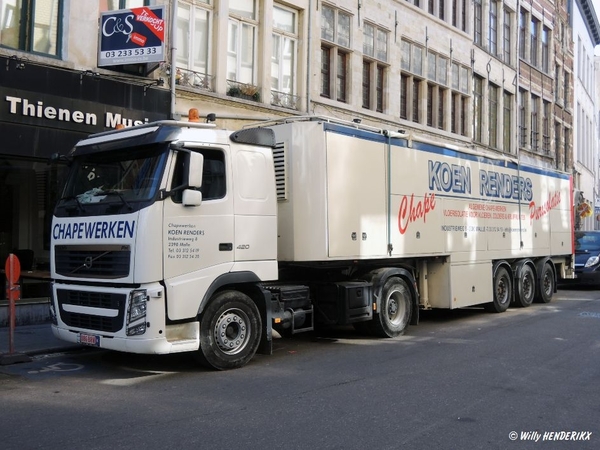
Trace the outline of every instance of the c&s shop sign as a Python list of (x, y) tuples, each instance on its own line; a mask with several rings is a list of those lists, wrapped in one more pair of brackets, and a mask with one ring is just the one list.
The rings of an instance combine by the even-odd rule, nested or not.
[(107, 12), (101, 14), (99, 40), (98, 67), (156, 62), (165, 61), (165, 50), (164, 46), (166, 29), (164, 6), (159, 7), (143, 7)]

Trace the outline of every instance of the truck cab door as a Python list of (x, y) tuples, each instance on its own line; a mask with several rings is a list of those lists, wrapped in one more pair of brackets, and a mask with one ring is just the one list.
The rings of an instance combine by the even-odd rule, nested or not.
[[(167, 306), (169, 319), (175, 320), (192, 317), (196, 314), (203, 295), (215, 278), (231, 269), (234, 257), (233, 245), (234, 233), (233, 197), (230, 193), (231, 179), (227, 148), (208, 148), (204, 149), (180, 150), (176, 153), (172, 170), (171, 195), (165, 199), (163, 225), (163, 262), (165, 283), (167, 287)], [(183, 190), (176, 187), (187, 184), (188, 165), (190, 160), (189, 151), (197, 151), (203, 154), (202, 188), (195, 188), (202, 193), (201, 201), (195, 202), (196, 206), (185, 206)]]

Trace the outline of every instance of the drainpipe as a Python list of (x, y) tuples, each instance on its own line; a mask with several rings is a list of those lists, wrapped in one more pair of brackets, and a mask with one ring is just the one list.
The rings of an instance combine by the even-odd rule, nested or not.
[(312, 5), (313, 1), (309, 0), (308, 17), (308, 34), (306, 54), (307, 56), (307, 64), (306, 71), (307, 69), (306, 86), (306, 111), (308, 115), (310, 112), (311, 94), (310, 96), (311, 88), (311, 58), (312, 30)]
[(171, 30), (170, 36), (171, 50), (171, 59), (170, 82), (171, 101), (170, 106), (170, 118), (174, 120), (175, 116), (176, 91), (175, 87), (176, 83), (176, 34), (177, 12), (178, 0), (171, 0), (171, 9), (170, 13), (171, 17), (171, 22), (170, 26)]

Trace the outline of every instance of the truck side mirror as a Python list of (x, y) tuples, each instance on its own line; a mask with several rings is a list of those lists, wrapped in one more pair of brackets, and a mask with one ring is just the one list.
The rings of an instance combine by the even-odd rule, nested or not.
[(188, 186), (194, 188), (199, 188), (202, 186), (203, 166), (204, 158), (202, 154), (197, 152), (189, 152), (189, 163), (188, 182)]
[(60, 154), (58, 153), (54, 153), (48, 158), (47, 163), (48, 165), (52, 165), (56, 164), (60, 162), (66, 162), (70, 164), (71, 160), (70, 156)]
[(202, 202), (202, 192), (194, 189), (185, 189), (182, 193), (182, 206), (199, 206)]

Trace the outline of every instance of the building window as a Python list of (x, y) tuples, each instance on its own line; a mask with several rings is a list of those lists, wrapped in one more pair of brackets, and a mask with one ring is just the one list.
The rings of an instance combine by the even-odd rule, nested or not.
[(549, 73), (549, 36), (550, 32), (548, 28), (543, 27), (542, 34), (542, 69), (545, 73)]
[(341, 102), (346, 102), (347, 79), (347, 75), (348, 59), (349, 55), (345, 53), (338, 51), (337, 56), (337, 68), (336, 72), (337, 84), (336, 83), (337, 100)]
[(227, 79), (231, 81), (254, 85), (256, 84), (256, 46), (258, 22), (257, 19), (257, 10), (255, 0), (230, 0), (229, 5), (228, 40), (227, 57)]
[(510, 65), (511, 61), (511, 15), (509, 11), (505, 9), (504, 11), (503, 30), (503, 59), (505, 64)]
[(531, 139), (530, 144), (532, 150), (537, 151), (539, 148), (539, 127), (538, 123), (539, 115), (539, 97), (532, 95), (531, 98)]
[(563, 144), (564, 164), (563, 171), (567, 171), (572, 162), (572, 155), (570, 152), (571, 133), (571, 129), (565, 127), (563, 133), (564, 139)]
[(408, 90), (410, 79), (409, 75), (401, 74), (400, 85), (400, 119), (408, 119)]
[(437, 107), (438, 105), (437, 114), (437, 129), (444, 129), (444, 120), (445, 112), (444, 110), (445, 104), (444, 100), (446, 95), (447, 90), (438, 87), (438, 96)]
[(100, 12), (110, 11), (114, 10), (125, 9), (129, 9), (138, 7), (147, 6), (150, 4), (150, 0), (100, 0), (99, 4), (100, 6)]
[(519, 16), (519, 57), (525, 59), (526, 39), (526, 34), (527, 14), (525, 10), (521, 10)]
[(0, 22), (0, 45), (6, 47), (27, 52), (60, 57), (63, 0), (49, 2), (45, 0), (22, 0), (9, 2), (1, 1)]
[(289, 107), (295, 109), (297, 108), (295, 95), (297, 89), (296, 82), (297, 40), (298, 42), (297, 29), (297, 12), (278, 5), (273, 5), (273, 12), (272, 56), (271, 63), (271, 103), (278, 106)]
[(375, 27), (368, 23), (364, 23), (363, 30), (363, 54), (374, 58), (375, 48)]
[(468, 119), (468, 69), (465, 68), (454, 62), (451, 63), (451, 80), (450, 84), (452, 91), (450, 109), (451, 114), (450, 123), (450, 131), (463, 136), (467, 135), (468, 125), (467, 127)]
[(388, 59), (388, 33), (381, 29), (377, 29), (376, 52), (376, 58), (381, 61), (386, 62)]
[(364, 34), (363, 47), (363, 54), (370, 57), (375, 58), (381, 61), (386, 62), (388, 58), (387, 56), (388, 52), (388, 32), (375, 26), (365, 22), (363, 36)]
[(458, 0), (452, 0), (451, 22), (452, 26), (457, 27), (458, 27), (458, 19), (459, 15), (458, 6)]
[(350, 15), (349, 15), (338, 10), (326, 5), (322, 5), (321, 30), (321, 38), (323, 39), (347, 48), (350, 46)]
[(455, 93), (452, 93), (451, 104), (451, 117), (450, 130), (453, 134), (458, 132), (458, 123), (457, 119), (459, 94)]
[(502, 146), (503, 144), (503, 151), (506, 153), (512, 153), (512, 108), (513, 96), (508, 92), (504, 91), (503, 96), (503, 123), (502, 127), (503, 139)]
[(384, 104), (384, 80), (385, 70), (383, 66), (377, 64), (376, 71), (376, 112), (383, 112)]
[(420, 82), (413, 78), (412, 87), (412, 121), (418, 123), (420, 122), (419, 106), (420, 100), (420, 94), (419, 96), (420, 88)]
[(482, 45), (482, 31), (483, 33), (482, 24), (482, 0), (474, 0), (473, 12), (474, 28), (474, 43), (478, 45)]
[(198, 5), (186, 3), (179, 1), (177, 12), (177, 40), (178, 44), (177, 59), (177, 68), (186, 69), (178, 73), (177, 83), (181, 84), (212, 89), (209, 63), (210, 59), (210, 41), (212, 18), (212, 12), (208, 4)]
[(497, 42), (498, 34), (498, 2), (493, 0), (490, 2), (489, 19), (489, 52), (493, 55), (498, 55), (498, 46)]
[(411, 46), (410, 42), (402, 41), (401, 48), (401, 69), (403, 70), (410, 71), (411, 67)]
[(554, 129), (555, 134), (554, 135), (555, 161), (556, 159), (556, 168), (559, 169), (561, 168), (560, 162), (562, 159), (560, 154), (561, 144), (561, 132), (562, 128), (560, 123), (559, 122), (555, 122)]
[(452, 75), (451, 73), (452, 79), (451, 86), (453, 90), (457, 90), (458, 92), (460, 85), (460, 67), (457, 63), (453, 62), (452, 65)]
[(423, 75), (423, 50), (421, 47), (414, 45), (413, 48), (413, 54), (411, 70), (417, 75)]
[(530, 63), (534, 66), (538, 66), (538, 45), (539, 21), (533, 17), (530, 24), (530, 35), (531, 39), (530, 44)]
[(428, 126), (435, 127), (442, 129), (444, 122), (443, 117), (445, 89), (441, 85), (447, 85), (448, 81), (447, 77), (448, 63), (447, 59), (432, 52), (428, 52), (427, 57), (427, 79), (436, 83), (428, 83), (427, 88), (427, 118), (426, 122)]
[(467, 136), (468, 106), (468, 98), (454, 91), (451, 96), (451, 121), (450, 128), (452, 133), (458, 134), (463, 136)]
[(448, 65), (448, 61), (445, 57), (438, 56), (437, 63), (437, 68), (438, 72), (437, 75), (437, 79), (438, 83), (445, 85), (449, 84), (448, 83), (447, 75)]
[(371, 70), (371, 64), (367, 61), (363, 61), (363, 67), (362, 90), (362, 107), (368, 109), (370, 108), (370, 100), (371, 78), (370, 74)]
[(554, 69), (554, 102), (559, 106), (563, 107), (563, 101), (562, 90), (563, 86), (561, 77), (563, 73), (562, 66), (556, 64)]
[(474, 140), (478, 142), (482, 142), (482, 130), (483, 108), (483, 78), (474, 74), (473, 82), (474, 80), (473, 95), (473, 136)]
[[(350, 15), (349, 15), (327, 5), (323, 5), (321, 15), (321, 38), (325, 41), (322, 45), (321, 57), (322, 77), (329, 77), (328, 80), (322, 80), (321, 85), (321, 95), (328, 98), (336, 99), (343, 102), (347, 102), (348, 72), (350, 54), (348, 49), (350, 45)], [(335, 86), (335, 92), (331, 92), (331, 86)], [(323, 61), (323, 58), (328, 58), (327, 62)], [(335, 74), (330, 70), (335, 68)], [(335, 84), (330, 83), (335, 79)]]
[(526, 111), (526, 91), (520, 90), (519, 92), (518, 99), (519, 103), (518, 107), (518, 111), (519, 117), (518, 116), (519, 136), (519, 146), (524, 148), (527, 144), (527, 134)]
[(569, 101), (570, 91), (569, 84), (570, 86), (570, 73), (566, 71), (564, 71), (563, 82), (563, 92), (564, 98), (563, 96), (563, 101), (565, 108), (569, 108), (571, 105)]
[(406, 41), (402, 41), (402, 50), (401, 69), (410, 72), (416, 75), (423, 76), (423, 55), (424, 49), (418, 45)]
[(489, 146), (493, 148), (498, 148), (498, 127), (499, 87), (498, 87), (490, 83), (488, 93), (489, 97), (488, 101), (489, 107), (488, 132), (489, 130)]
[(466, 95), (469, 91), (469, 72), (467, 68), (461, 66), (460, 69), (460, 91)]
[[(406, 118), (415, 122), (420, 123), (422, 119), (419, 107), (421, 99), (420, 90), (420, 86), (422, 81), (421, 77), (423, 73), (423, 62), (424, 48), (410, 42), (402, 41), (402, 57), (401, 66), (404, 71), (412, 73), (410, 75), (402, 72), (401, 87), (401, 110), (400, 114), (401, 118)], [(418, 77), (411, 75), (417, 75)]]
[(543, 100), (542, 123), (542, 134), (543, 132), (542, 148), (545, 154), (550, 154), (551, 141), (550, 130), (551, 110), (551, 106), (550, 102)]
[[(363, 27), (364, 31), (363, 49), (363, 53), (367, 58), (363, 59), (363, 107), (369, 109), (374, 109), (379, 112), (383, 112), (384, 94), (384, 81), (386, 66), (381, 64), (386, 62), (388, 58), (388, 32), (373, 25), (365, 22)], [(409, 51), (408, 60), (410, 60), (410, 44), (403, 42), (402, 51), (403, 49), (402, 66), (406, 65), (410, 66), (410, 63), (405, 63), (405, 57), (404, 52)]]
[(427, 76), (429, 80), (435, 81), (436, 79), (437, 74), (436, 61), (436, 54), (431, 52), (428, 52), (428, 65)]
[(427, 85), (427, 117), (426, 122), (427, 126), (432, 127), (434, 122), (434, 102), (435, 86), (429, 83)]
[(331, 79), (331, 71), (330, 58), (331, 52), (330, 48), (321, 46), (321, 96), (329, 98), (331, 97), (330, 81)]

